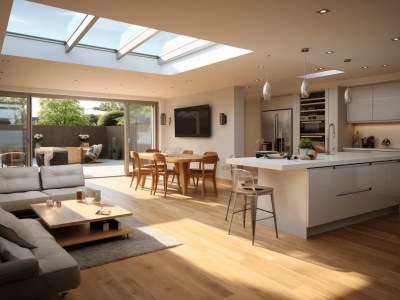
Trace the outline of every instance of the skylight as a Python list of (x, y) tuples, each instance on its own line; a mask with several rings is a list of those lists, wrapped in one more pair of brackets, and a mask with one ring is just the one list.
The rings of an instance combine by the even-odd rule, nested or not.
[(343, 71), (335, 70), (329, 70), (325, 71), (313, 73), (308, 74), (299, 76), (297, 77), (301, 78), (305, 78), (309, 79), (322, 77), (334, 75), (343, 73)]
[[(6, 37), (3, 46), (2, 53), (12, 55), (73, 63), (90, 65), (161, 74), (174, 74), (193, 69), (249, 53), (252, 51), (219, 44), (195, 38), (145, 27), (138, 25), (125, 23), (57, 8), (23, 0), (14, 0)], [(230, 55), (215, 55), (208, 61), (205, 54), (221, 52), (221, 49), (226, 50)], [(195, 65), (190, 63), (196, 61)], [(186, 67), (176, 67), (177, 65)]]

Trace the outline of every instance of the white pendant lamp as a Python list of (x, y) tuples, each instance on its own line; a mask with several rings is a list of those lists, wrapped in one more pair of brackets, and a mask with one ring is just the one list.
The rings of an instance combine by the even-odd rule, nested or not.
[(350, 104), (352, 102), (352, 98), (351, 93), (349, 87), (349, 62), (351, 62), (351, 59), (346, 59), (343, 61), (347, 63), (347, 72), (346, 70), (347, 76), (347, 87), (344, 94), (344, 98), (345, 104)]
[(301, 85), (300, 92), (301, 98), (307, 98), (309, 97), (308, 84), (306, 76), (306, 53), (309, 52), (309, 48), (304, 48), (300, 51), (304, 53), (304, 77), (303, 81)]
[(268, 62), (270, 55), (267, 56), (266, 73), (266, 81), (263, 87), (263, 99), (266, 100), (271, 100), (272, 94), (271, 86), (268, 79)]

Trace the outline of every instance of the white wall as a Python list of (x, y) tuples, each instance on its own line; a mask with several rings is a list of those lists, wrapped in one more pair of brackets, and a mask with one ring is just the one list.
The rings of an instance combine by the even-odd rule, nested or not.
[[(183, 149), (190, 149), (197, 153), (203, 153), (207, 151), (216, 151), (220, 159), (217, 170), (217, 177), (220, 178), (230, 179), (230, 168), (224, 161), (232, 155), (238, 155), (236, 151), (244, 153), (244, 122), (245, 122), (243, 113), (244, 109), (242, 88), (237, 87), (233, 87), (185, 96), (167, 99), (164, 105), (164, 111), (167, 115), (167, 124), (170, 117), (171, 119), (171, 125), (161, 126), (161, 133), (163, 136), (163, 143), (160, 150), (164, 150), (168, 147), (179, 147)], [(174, 126), (174, 110), (175, 108), (199, 105), (209, 104), (211, 108), (211, 114), (212, 118), (211, 125), (211, 137), (205, 138), (175, 137)], [(224, 112), (227, 116), (227, 125), (219, 125), (219, 114)]]

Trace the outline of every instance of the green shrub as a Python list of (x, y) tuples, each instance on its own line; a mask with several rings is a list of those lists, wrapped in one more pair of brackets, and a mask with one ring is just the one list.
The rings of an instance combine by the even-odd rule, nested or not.
[(98, 123), (98, 125), (103, 126), (114, 126), (119, 125), (118, 123), (118, 119), (124, 116), (124, 111), (115, 110), (115, 111), (106, 112), (105, 114), (100, 116)]

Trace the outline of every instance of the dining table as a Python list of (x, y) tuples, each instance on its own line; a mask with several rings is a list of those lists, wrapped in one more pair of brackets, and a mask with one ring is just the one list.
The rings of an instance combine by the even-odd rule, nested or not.
[[(178, 154), (171, 154), (163, 153), (166, 157), (166, 163), (174, 163), (179, 171), (180, 181), (181, 187), (181, 191), (183, 195), (187, 195), (188, 191), (189, 179), (189, 167), (191, 162), (200, 162), (204, 156), (199, 154), (186, 154), (182, 153)], [(149, 160), (153, 160), (153, 153), (149, 152), (139, 152), (139, 159)]]

